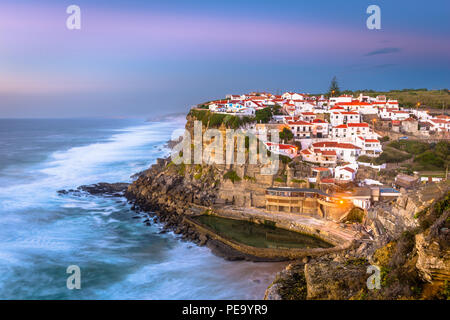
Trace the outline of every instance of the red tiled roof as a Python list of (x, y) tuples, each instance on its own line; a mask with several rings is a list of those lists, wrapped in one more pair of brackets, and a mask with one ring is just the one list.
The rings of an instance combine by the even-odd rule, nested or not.
[(349, 123), (347, 124), (342, 124), (335, 127), (336, 128), (344, 128), (361, 127), (368, 127), (370, 126), (366, 123)]
[(330, 151), (328, 151), (324, 150), (323, 152), (322, 150), (322, 154), (328, 156), (336, 156), (336, 152), (334, 150)]
[(350, 127), (366, 127), (370, 126), (368, 124), (363, 122), (364, 123), (348, 123), (347, 126)]
[(323, 184), (331, 184), (335, 183), (335, 179), (331, 178), (322, 178), (321, 180), (320, 178), (320, 183)]
[(311, 123), (299, 120), (300, 121), (288, 121), (288, 124), (291, 125), (312, 125)]
[(349, 105), (353, 106), (360, 105), (372, 105), (371, 103), (363, 102), (361, 102), (357, 100), (353, 100), (352, 102), (339, 102), (334, 105), (340, 105), (338, 106), (344, 105), (348, 106)]
[(346, 149), (361, 149), (361, 148), (349, 143), (338, 143), (338, 144), (337, 148)]
[(317, 142), (312, 144), (314, 148), (315, 147), (317, 148), (330, 147), (336, 147), (338, 143), (336, 142), (328, 141), (324, 141), (322, 142)]

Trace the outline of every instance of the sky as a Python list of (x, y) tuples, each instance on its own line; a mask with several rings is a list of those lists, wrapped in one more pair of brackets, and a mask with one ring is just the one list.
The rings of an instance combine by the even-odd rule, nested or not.
[[(287, 0), (268, 1), (242, 0), (190, 0), (141, 1), (135, 0), (20, 0), (2, 0), (0, 4), (0, 118), (135, 117), (144, 118), (185, 111), (192, 105), (233, 94), (255, 91), (320, 93), (326, 92), (333, 76), (337, 77), (341, 89), (363, 89), (386, 90), (408, 88), (442, 89), (450, 87), (450, 0), (402, 1), (321, 0), (317, 1)], [(381, 30), (369, 30), (366, 25), (368, 6), (374, 4), (381, 8)], [(69, 5), (78, 5), (81, 10), (81, 30), (69, 30), (66, 26)]]

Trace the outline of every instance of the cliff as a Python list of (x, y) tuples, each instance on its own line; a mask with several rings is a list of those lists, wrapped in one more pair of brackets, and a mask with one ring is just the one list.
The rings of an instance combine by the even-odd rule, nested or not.
[[(450, 198), (448, 182), (437, 185), (428, 185), (414, 191), (404, 192), (395, 203), (390, 204), (390, 211), (385, 204), (372, 210), (380, 214), (366, 220), (366, 225), (376, 225), (380, 232), (375, 234), (373, 242), (361, 242), (356, 247), (346, 251), (310, 259), (309, 262), (299, 261), (280, 273), (272, 286), (266, 292), (266, 299), (449, 299), (450, 263), (449, 257), (450, 233)], [(366, 282), (369, 276), (366, 268), (371, 265), (380, 267), (381, 289), (368, 290)], [(392, 227), (392, 221), (386, 218), (395, 216), (396, 227)], [(300, 286), (305, 295), (295, 295)]]

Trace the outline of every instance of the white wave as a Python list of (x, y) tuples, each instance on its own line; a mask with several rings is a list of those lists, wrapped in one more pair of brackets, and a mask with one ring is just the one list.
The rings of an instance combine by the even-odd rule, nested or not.
[(80, 185), (101, 182), (109, 182), (130, 181), (130, 176), (149, 167), (156, 159), (168, 153), (164, 145), (171, 135), (172, 131), (179, 128), (180, 122), (157, 122), (123, 129), (118, 133), (110, 137), (107, 141), (94, 143), (83, 146), (73, 147), (67, 150), (57, 151), (50, 155), (48, 160), (34, 167), (28, 168), (28, 171), (43, 175), (43, 178), (27, 183), (11, 185), (0, 185), (0, 209), (7, 210), (8, 208), (23, 209), (38, 204), (43, 204), (53, 201), (57, 202), (61, 199), (56, 195), (56, 191), (60, 189), (76, 188)]

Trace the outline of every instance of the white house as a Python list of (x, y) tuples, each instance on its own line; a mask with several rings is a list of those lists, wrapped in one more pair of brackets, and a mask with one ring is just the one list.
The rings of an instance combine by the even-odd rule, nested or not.
[(362, 155), (365, 155), (373, 157), (377, 156), (382, 153), (382, 147), (380, 142), (378, 139), (374, 139), (368, 138), (362, 136), (358, 136), (354, 141), (355, 141), (355, 145), (356, 145), (362, 149)]
[(285, 144), (279, 144), (268, 142), (267, 141), (266, 145), (269, 151), (273, 152), (277, 154), (288, 156), (288, 157), (293, 158), (297, 156), (298, 151), (298, 147), (293, 145)]
[(343, 102), (335, 104), (335, 106), (343, 107), (345, 110), (350, 111), (354, 111), (358, 112), (362, 114), (377, 114), (378, 110), (377, 106), (369, 102), (360, 101), (356, 100), (353, 100), (349, 102)]
[(301, 120), (309, 122), (313, 121), (318, 116), (313, 112), (301, 112), (299, 115)]
[(344, 124), (333, 127), (332, 132), (332, 137), (337, 138), (353, 138), (360, 135), (365, 136), (366, 136), (370, 133), (370, 129), (368, 124), (366, 123), (346, 123), (348, 124)]
[(328, 136), (329, 132), (329, 123), (321, 119), (316, 119), (311, 122), (312, 124), (312, 135), (318, 138), (323, 138)]
[(313, 143), (310, 147), (311, 150), (316, 150), (318, 149), (324, 151), (334, 151), (338, 159), (339, 160), (347, 162), (356, 162), (356, 160), (361, 154), (362, 149), (361, 148), (350, 143), (341, 143), (333, 141), (324, 141)]
[(304, 100), (306, 96), (305, 95), (293, 92), (286, 92), (281, 96), (283, 99), (294, 100)]
[(337, 126), (342, 124), (353, 123), (360, 123), (361, 121), (361, 117), (359, 113), (358, 112), (348, 111), (334, 111), (330, 113), (330, 122), (332, 126)]
[(442, 118), (433, 118), (428, 121), (432, 126), (430, 129), (431, 131), (444, 132), (450, 132), (450, 120), (449, 120)]
[(303, 161), (311, 162), (313, 163), (317, 163), (321, 165), (335, 165), (337, 162), (337, 158), (336, 151), (332, 150), (326, 150), (310, 148), (311, 149), (305, 149), (301, 150), (300, 154), (302, 158)]
[(312, 133), (313, 124), (309, 122), (299, 120), (297, 121), (288, 121), (288, 123), (287, 123), (291, 130), (294, 135), (294, 138), (310, 138)]
[(224, 104), (211, 103), (209, 106), (209, 110), (212, 112), (226, 112), (227, 109)]
[(351, 165), (347, 165), (345, 166), (339, 166), (334, 169), (334, 178), (337, 180), (347, 182), (356, 180), (355, 179), (357, 170), (357, 165), (353, 165), (353, 167)]
[(397, 108), (386, 107), (384, 108), (380, 108), (379, 111), (379, 117), (386, 120), (402, 121), (407, 119), (410, 116), (408, 111), (400, 110)]
[(329, 100), (329, 106), (333, 106), (337, 103), (351, 102), (353, 100), (353, 96), (349, 95), (342, 95), (338, 97), (330, 97)]

